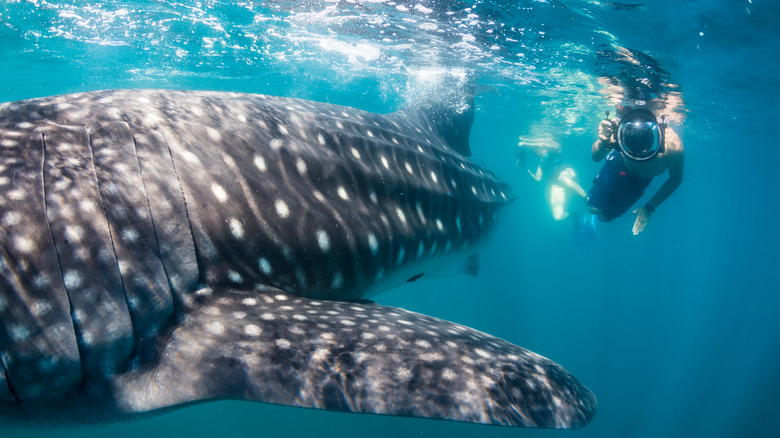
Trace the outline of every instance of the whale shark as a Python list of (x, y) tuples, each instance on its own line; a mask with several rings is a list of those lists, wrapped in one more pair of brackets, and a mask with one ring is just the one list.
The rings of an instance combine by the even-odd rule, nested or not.
[(537, 354), (477, 330), (368, 300), (385, 290), (430, 277), (442, 270), (478, 273), (480, 246), (494, 227), (499, 211), (515, 198), (508, 184), (470, 158), (469, 134), (475, 114), (473, 92), (457, 92), (454, 98), (432, 95), (394, 113), (378, 114), (347, 107), (291, 98), (224, 92), (163, 90), (107, 90), (32, 99), (0, 105), (0, 424), (34, 428), (106, 423), (140, 418), (194, 403), (231, 399), (349, 412), (405, 416), (524, 427), (577, 428), (586, 425), (596, 413), (596, 396), (561, 366)]

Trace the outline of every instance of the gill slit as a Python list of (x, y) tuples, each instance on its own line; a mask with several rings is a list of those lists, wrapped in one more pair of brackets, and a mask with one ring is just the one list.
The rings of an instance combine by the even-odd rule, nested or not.
[[(108, 230), (111, 247), (120, 281), (125, 302), (133, 327), (134, 335), (140, 334), (140, 327), (137, 327), (137, 321), (133, 321), (133, 312), (130, 311), (131, 307), (128, 298), (127, 290), (122, 272), (119, 266), (119, 258), (117, 253), (113, 235), (114, 233), (111, 222), (108, 218), (106, 201), (102, 193), (100, 181), (97, 174), (97, 165), (95, 161), (95, 155), (93, 147), (92, 136), (88, 127), (84, 126), (85, 131), (87, 134), (87, 143), (90, 154), (90, 159), (92, 166), (92, 176), (97, 187), (97, 191), (106, 225)], [(134, 336), (133, 348), (134, 352), (130, 357), (131, 358), (135, 355), (135, 351), (137, 347), (136, 336)]]
[(181, 194), (184, 207), (185, 218), (187, 222), (188, 228), (195, 252), (195, 258), (198, 271), (198, 283), (196, 290), (200, 289), (204, 283), (203, 278), (201, 278), (203, 271), (203, 264), (195, 235), (190, 217), (189, 208), (185, 192), (176, 168), (176, 163), (173, 154), (167, 141), (166, 140), (165, 147), (168, 152), (176, 181)]
[(174, 308), (172, 318), (175, 318), (176, 312), (184, 307), (171, 279), (171, 276), (162, 255), (163, 253), (154, 213), (153, 212), (144, 174), (143, 166), (141, 166), (141, 161), (138, 155), (138, 147), (136, 138), (131, 131), (131, 137), (133, 144), (133, 151), (138, 167), (148, 211), (154, 234), (157, 250), (156, 252), (165, 275)]
[(65, 281), (61, 258), (52, 229), (48, 212), (46, 174), (45, 167), (46, 169), (47, 150), (45, 134), (41, 133), (42, 152), (41, 167), (41, 176), (43, 196), (43, 208), (47, 226), (52, 244), (54, 248), (57, 259), (58, 267), (60, 271), (60, 277), (62, 280), (63, 290), (65, 290), (68, 302), (70, 315), (77, 347), (79, 351), (79, 363), (82, 375), (81, 383), (78, 387), (83, 388), (86, 382), (86, 374), (85, 363), (81, 359), (82, 351), (81, 346), (79, 341), (82, 337), (80, 328), (76, 321), (73, 304)]

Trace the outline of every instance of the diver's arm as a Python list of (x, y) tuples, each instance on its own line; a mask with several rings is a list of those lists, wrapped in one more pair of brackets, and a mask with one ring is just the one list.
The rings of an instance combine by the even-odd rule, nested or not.
[(604, 145), (601, 140), (597, 140), (592, 147), (592, 158), (594, 162), (601, 161), (607, 155), (608, 151)]
[(536, 182), (540, 182), (542, 178), (543, 174), (542, 171), (541, 166), (542, 165), (538, 166), (536, 171), (537, 172), (533, 173), (531, 171), (526, 169), (528, 173)]
[(669, 157), (670, 161), (669, 166), (669, 177), (657, 192), (646, 205), (649, 205), (653, 210), (661, 204), (678, 188), (682, 181), (684, 164), (684, 153), (680, 151)]
[(516, 163), (526, 169), (529, 175), (537, 182), (541, 181), (542, 177), (542, 173), (541, 164), (537, 167), (537, 169), (534, 173), (527, 169), (527, 149), (522, 141), (518, 145), (519, 149), (516, 153)]
[(655, 195), (645, 205), (634, 210), (636, 218), (633, 228), (633, 234), (636, 235), (642, 232), (646, 227), (650, 218), (657, 207), (667, 199), (677, 188), (681, 184), (683, 176), (684, 160), (684, 150), (680, 141), (676, 134), (668, 128), (669, 143), (668, 145), (669, 149), (668, 161), (669, 177)]
[(599, 139), (592, 145), (592, 159), (596, 162), (601, 161), (608, 154), (609, 150), (607, 146), (614, 143), (614, 127), (617, 122), (603, 119), (598, 128), (599, 134)]

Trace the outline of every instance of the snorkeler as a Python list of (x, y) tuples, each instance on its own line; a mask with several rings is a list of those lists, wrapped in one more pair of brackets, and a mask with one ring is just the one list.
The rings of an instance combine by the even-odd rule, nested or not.
[[(523, 166), (531, 177), (537, 182), (545, 181), (545, 192), (554, 220), (561, 220), (569, 217), (568, 206), (573, 193), (585, 199), (586, 195), (584, 189), (575, 181), (576, 175), (574, 169), (563, 162), (560, 146), (555, 141), (544, 143), (537, 141), (524, 141), (522, 137), (518, 145), (519, 149), (517, 164)], [(534, 150), (541, 158), (535, 171), (533, 172), (527, 168), (526, 155), (529, 149)]]
[(652, 112), (642, 107), (625, 112), (620, 119), (604, 119), (599, 126), (599, 139), (592, 145), (592, 159), (597, 162), (606, 157), (606, 162), (600, 170), (586, 199), (589, 212), (596, 216), (603, 222), (608, 222), (622, 215), (641, 197), (653, 178), (669, 171), (669, 178), (645, 205), (634, 210), (636, 217), (633, 227), (633, 234), (636, 235), (644, 230), (652, 214), (680, 185), (683, 178), (684, 150), (679, 136), (663, 122), (659, 123)]

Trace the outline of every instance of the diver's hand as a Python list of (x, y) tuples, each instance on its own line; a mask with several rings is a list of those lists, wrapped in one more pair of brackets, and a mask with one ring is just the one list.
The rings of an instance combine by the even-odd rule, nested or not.
[(599, 133), (599, 140), (606, 146), (616, 143), (614, 139), (615, 133), (615, 122), (607, 119), (601, 121), (598, 129)]
[(636, 216), (635, 222), (633, 226), (633, 234), (637, 235), (644, 230), (648, 223), (651, 216), (651, 213), (644, 206), (634, 210), (633, 212)]

